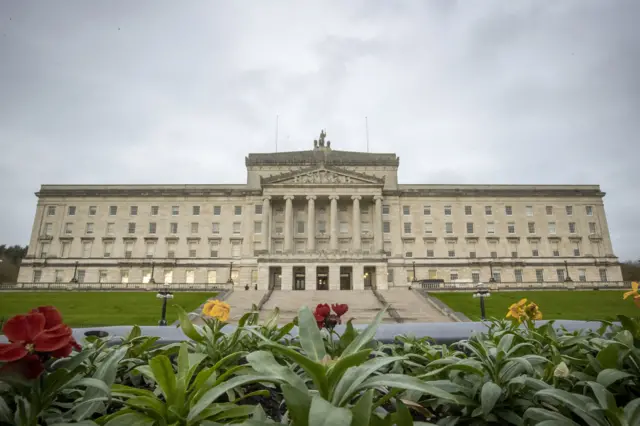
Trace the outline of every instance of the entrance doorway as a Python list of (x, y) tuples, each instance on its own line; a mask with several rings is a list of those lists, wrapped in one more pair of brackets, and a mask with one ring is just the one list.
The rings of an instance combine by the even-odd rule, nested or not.
[(375, 277), (376, 279), (376, 268), (374, 267), (364, 267), (364, 288), (367, 289), (376, 288)]
[(351, 290), (352, 288), (352, 267), (345, 266), (341, 266), (343, 267), (340, 267), (340, 290)]
[(328, 275), (329, 277), (329, 267), (325, 266), (318, 266), (316, 269), (317, 273), (316, 282), (316, 290), (328, 290), (329, 288)]
[(282, 268), (280, 267), (269, 267), (269, 289), (281, 290), (281, 280)]
[(293, 290), (305, 290), (305, 278), (306, 280), (305, 272), (305, 268), (304, 266), (300, 266), (298, 267), (294, 267), (293, 269), (294, 281)]

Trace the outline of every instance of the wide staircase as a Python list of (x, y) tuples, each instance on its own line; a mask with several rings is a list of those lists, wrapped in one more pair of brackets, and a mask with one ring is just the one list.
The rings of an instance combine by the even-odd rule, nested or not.
[(439, 311), (439, 310), (415, 291), (404, 288), (390, 288), (392, 289), (379, 291), (384, 298), (398, 313), (403, 322), (452, 322), (453, 320)]

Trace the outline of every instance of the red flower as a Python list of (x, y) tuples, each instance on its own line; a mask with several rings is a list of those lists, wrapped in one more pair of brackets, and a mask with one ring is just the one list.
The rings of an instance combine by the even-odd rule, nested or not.
[(39, 356), (35, 354), (30, 354), (19, 360), (8, 363), (1, 367), (0, 371), (6, 371), (18, 373), (28, 379), (36, 379), (44, 370), (44, 366)]
[(343, 316), (348, 310), (348, 305), (346, 304), (332, 304), (331, 307), (335, 313), (339, 317)]
[[(71, 344), (72, 336), (72, 330), (67, 326), (60, 323), (48, 329), (44, 328), (47, 321), (44, 314), (37, 312), (33, 312), (26, 315), (17, 315), (10, 319), (4, 324), (3, 331), (10, 343), (4, 343), (0, 344), (0, 361), (12, 362), (24, 358), (35, 352), (54, 352)], [(55, 317), (51, 316), (49, 320), (53, 321)]]
[(331, 312), (331, 310), (328, 304), (318, 304), (313, 314), (319, 328), (321, 328), (325, 325), (325, 321), (327, 317)]
[(44, 329), (49, 329), (54, 327), (63, 323), (61, 314), (55, 307), (51, 306), (42, 306), (35, 309), (31, 310), (31, 313), (39, 313), (44, 315), (46, 321)]

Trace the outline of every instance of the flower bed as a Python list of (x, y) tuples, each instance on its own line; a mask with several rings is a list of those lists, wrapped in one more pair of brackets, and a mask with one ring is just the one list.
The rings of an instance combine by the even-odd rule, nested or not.
[[(0, 346), (0, 424), (35, 425), (213, 425), (228, 424), (265, 425), (273, 424), (345, 426), (434, 424), (443, 425), (640, 425), (640, 318), (619, 317), (619, 323), (603, 323), (599, 329), (571, 331), (555, 328), (553, 321), (540, 325), (543, 307), (524, 300), (509, 307), (507, 319), (490, 321), (486, 331), (452, 344), (436, 344), (429, 339), (398, 335), (391, 344), (373, 340), (384, 311), (364, 330), (356, 330), (349, 321), (347, 305), (318, 305), (313, 312), (304, 306), (293, 323), (278, 326), (278, 309), (261, 322), (257, 312), (246, 313), (232, 333), (222, 331), (230, 309), (225, 302), (211, 301), (203, 309), (204, 326), (195, 326), (180, 308), (181, 329), (190, 341), (159, 345), (157, 337), (142, 336), (138, 326), (121, 342), (110, 346), (107, 338), (87, 337), (80, 349), (55, 308), (41, 307), (8, 320), (3, 329), (10, 342)], [(637, 284), (627, 296), (640, 301)], [(344, 331), (338, 333), (336, 325), (344, 321)], [(295, 339), (291, 332), (297, 327)]]

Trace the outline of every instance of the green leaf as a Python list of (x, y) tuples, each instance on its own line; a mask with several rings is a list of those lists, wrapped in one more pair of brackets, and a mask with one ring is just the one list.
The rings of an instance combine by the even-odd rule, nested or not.
[[(294, 350), (288, 347), (275, 343), (268, 343), (263, 346), (265, 346), (276, 352), (278, 352), (289, 358), (295, 362), (301, 367), (302, 367), (312, 380), (323, 397), (327, 396), (329, 387), (325, 367), (321, 364), (315, 362)], [(307, 389), (305, 384), (304, 389), (305, 390)], [(295, 386), (292, 382), (291, 384)]]
[(252, 353), (247, 356), (247, 360), (253, 369), (262, 374), (271, 376), (279, 382), (289, 384), (303, 391), (308, 390), (303, 379), (287, 367), (279, 364), (270, 352), (264, 351), (258, 351)]
[(84, 420), (84, 421), (69, 423), (56, 423), (50, 425), (52, 426), (97, 426), (97, 423), (94, 422), (90, 420)]
[(636, 398), (628, 403), (624, 408), (624, 413), (625, 419), (629, 425), (633, 425), (640, 424), (640, 398)]
[(504, 420), (509, 424), (519, 426), (523, 426), (524, 422), (522, 418), (517, 414), (513, 411), (501, 410), (497, 410), (492, 413), (498, 417)]
[(9, 424), (13, 423), (13, 413), (11, 409), (10, 409), (3, 396), (0, 395), (0, 422), (8, 423)]
[(512, 346), (515, 335), (511, 333), (507, 333), (503, 335), (498, 344), (497, 347), (498, 352), (500, 352), (507, 353)]
[(369, 426), (372, 411), (374, 390), (373, 389), (369, 389), (359, 398), (355, 405), (351, 409), (352, 415), (352, 421), (351, 426)]
[(130, 341), (136, 338), (141, 336), (141, 329), (139, 326), (135, 325), (134, 325), (131, 330), (129, 334), (126, 338), (125, 341)]
[(197, 330), (194, 326), (189, 317), (187, 313), (181, 306), (177, 305), (173, 305), (176, 309), (178, 313), (179, 323), (180, 321), (180, 326), (185, 335), (191, 339), (199, 343), (204, 343), (205, 339)]
[(409, 426), (413, 426), (414, 422), (411, 414), (408, 408), (399, 399), (396, 403), (396, 408), (397, 410), (392, 417), (397, 425)]
[(311, 398), (307, 391), (303, 391), (287, 384), (281, 386), (286, 404), (289, 411), (289, 415), (293, 421), (293, 424), (297, 426), (309, 426), (309, 412), (311, 404)]
[(312, 400), (309, 412), (309, 426), (350, 426), (352, 418), (351, 412), (347, 409), (334, 406), (318, 395), (315, 395)]
[(534, 421), (536, 425), (542, 424), (542, 422), (549, 421), (558, 426), (580, 426), (579, 424), (574, 422), (570, 419), (557, 412), (541, 408), (537, 408), (529, 408), (525, 411), (524, 415), (524, 419), (530, 419)]
[(367, 344), (368, 344), (375, 335), (377, 329), (382, 320), (383, 317), (386, 313), (386, 308), (378, 313), (372, 323), (352, 341), (342, 353), (342, 356), (347, 356), (355, 353), (359, 351)]
[(605, 421), (602, 415), (592, 411), (587, 411), (584, 402), (576, 395), (560, 389), (551, 388), (553, 389), (545, 389), (538, 391), (535, 395), (536, 398), (551, 398), (563, 405), (585, 421), (589, 426), (598, 426)]
[(320, 330), (317, 325), (317, 323), (311, 311), (307, 306), (304, 306), (299, 309), (299, 337), (300, 343), (307, 357), (316, 362), (321, 362), (324, 358), (326, 354), (326, 351)]
[(461, 396), (454, 395), (445, 391), (438, 387), (413, 377), (400, 374), (386, 374), (375, 376), (368, 379), (359, 386), (357, 390), (362, 390), (384, 386), (392, 388), (397, 388), (407, 390), (416, 390), (443, 400), (457, 404), (466, 405), (473, 404), (473, 401)]
[(177, 396), (176, 394), (177, 380), (170, 360), (165, 355), (159, 355), (149, 360), (149, 366), (153, 374), (153, 378), (158, 385), (167, 402), (167, 405), (173, 405), (174, 401)]
[(126, 412), (123, 414), (112, 418), (103, 426), (152, 426), (156, 424), (154, 419), (143, 414), (136, 412)]
[(340, 406), (346, 404), (351, 397), (356, 391), (359, 385), (377, 370), (387, 365), (403, 359), (405, 357), (384, 357), (374, 358), (366, 362), (359, 366), (349, 368), (332, 390), (332, 395), (331, 400), (333, 404)]
[(141, 396), (137, 396), (127, 400), (126, 403), (129, 406), (133, 408), (137, 408), (141, 411), (146, 412), (150, 410), (155, 413), (158, 417), (162, 418), (166, 417), (167, 413), (167, 406), (161, 401), (155, 397)]
[(495, 405), (500, 398), (502, 393), (502, 388), (493, 382), (487, 382), (483, 385), (480, 396), (482, 411), (486, 417), (493, 409)]
[(632, 377), (632, 375), (628, 373), (615, 369), (603, 369), (598, 375), (596, 381), (603, 386), (607, 387), (617, 381), (625, 378)]
[(368, 360), (372, 349), (365, 349), (346, 356), (342, 355), (335, 364), (330, 367), (327, 373), (327, 377), (331, 387), (341, 378), (343, 374), (348, 368), (362, 364)]
[(610, 344), (602, 350), (597, 354), (596, 358), (604, 369), (616, 369), (618, 362), (618, 356), (620, 349), (618, 344)]
[(594, 382), (588, 382), (587, 384), (592, 390), (602, 409), (607, 410), (617, 410), (617, 405), (614, 396), (602, 385), (598, 383)]

